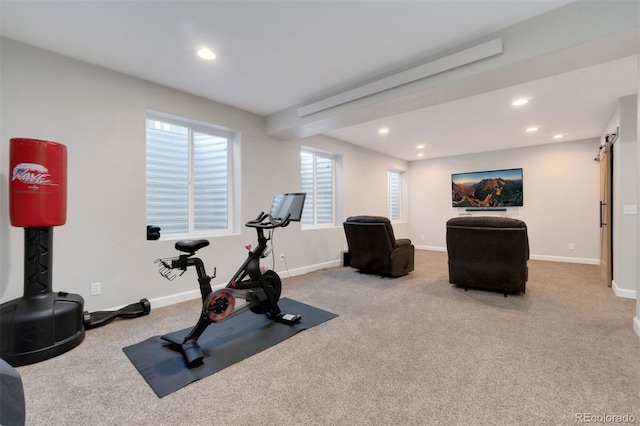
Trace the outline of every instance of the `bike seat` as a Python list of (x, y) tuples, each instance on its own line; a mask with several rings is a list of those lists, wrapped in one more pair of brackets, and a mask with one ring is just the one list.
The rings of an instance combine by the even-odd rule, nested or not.
[(210, 244), (208, 240), (203, 239), (199, 240), (180, 240), (175, 243), (175, 248), (180, 251), (192, 254), (201, 248), (208, 246)]

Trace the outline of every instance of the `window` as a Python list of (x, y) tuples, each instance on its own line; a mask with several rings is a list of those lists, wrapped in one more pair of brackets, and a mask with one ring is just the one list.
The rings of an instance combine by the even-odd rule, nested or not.
[(146, 224), (160, 226), (162, 235), (227, 233), (231, 231), (231, 167), (232, 133), (184, 119), (147, 113), (146, 124)]
[(401, 220), (401, 193), (402, 172), (392, 170), (388, 170), (388, 182), (387, 209), (389, 220)]
[(301, 222), (305, 226), (328, 225), (333, 225), (335, 213), (335, 192), (336, 159), (333, 155), (304, 148), (301, 152), (301, 190), (307, 194)]

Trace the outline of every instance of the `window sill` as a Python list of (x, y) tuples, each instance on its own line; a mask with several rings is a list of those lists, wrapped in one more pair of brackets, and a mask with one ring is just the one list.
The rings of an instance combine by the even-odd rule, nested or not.
[(184, 240), (210, 239), (225, 237), (231, 237), (240, 236), (243, 234), (235, 233), (213, 234), (186, 234), (168, 235), (162, 236), (157, 240), (146, 240), (152, 242), (168, 242)]

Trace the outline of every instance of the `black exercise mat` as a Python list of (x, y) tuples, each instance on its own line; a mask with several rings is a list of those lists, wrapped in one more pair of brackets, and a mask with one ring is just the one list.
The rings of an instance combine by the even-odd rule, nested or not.
[[(248, 311), (219, 323), (211, 324), (198, 340), (205, 357), (202, 365), (191, 369), (187, 368), (181, 352), (169, 348), (169, 343), (159, 336), (155, 336), (139, 343), (123, 348), (124, 352), (153, 390), (161, 398), (195, 381), (213, 374), (248, 357), (256, 354), (287, 339), (300, 331), (310, 328), (336, 317), (338, 315), (291, 299), (283, 298), (278, 303), (283, 312), (302, 315), (301, 323), (293, 325), (286, 325), (270, 320), (264, 315), (259, 315)], [(181, 341), (191, 328), (165, 335), (175, 340)]]

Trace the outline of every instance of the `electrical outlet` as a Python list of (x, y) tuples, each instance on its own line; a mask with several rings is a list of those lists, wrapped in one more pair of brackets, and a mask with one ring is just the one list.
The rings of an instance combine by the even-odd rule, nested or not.
[(280, 261), (283, 262), (285, 261), (285, 256), (286, 255), (282, 254), (280, 256)]
[(570, 243), (569, 245), (569, 249), (571, 250), (575, 249), (575, 247), (574, 243)]
[(91, 283), (90, 288), (90, 295), (93, 296), (101, 294), (101, 283), (99, 282), (95, 282), (97, 283)]

